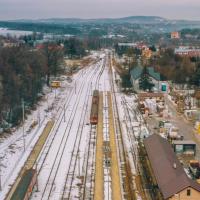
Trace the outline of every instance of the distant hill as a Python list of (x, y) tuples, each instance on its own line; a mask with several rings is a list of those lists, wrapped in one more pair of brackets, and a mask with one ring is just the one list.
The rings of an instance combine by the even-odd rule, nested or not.
[[(130, 17), (116, 18), (107, 18), (91, 19), (69, 18), (60, 18), (38, 19), (34, 20), (30, 19), (26, 19), (7, 21), (0, 21), (0, 27), (9, 28), (9, 29), (48, 33), (61, 34), (81, 35), (84, 36), (88, 34), (97, 36), (101, 35), (107, 35), (111, 34), (111, 35), (115, 34), (131, 36), (133, 34), (133, 30), (138, 31), (144, 35), (148, 32), (149, 33), (168, 33), (172, 31), (180, 31), (183, 29), (191, 29), (200, 28), (200, 21), (178, 20), (171, 20), (156, 16), (128, 16)], [(112, 26), (112, 29), (107, 28)]]
[(169, 21), (164, 18), (155, 16), (129, 16), (131, 17), (127, 17), (116, 19), (116, 21), (126, 22), (133, 23), (158, 23), (167, 21)]
[(33, 20), (29, 19), (13, 20), (10, 22), (15, 22), (34, 23), (41, 23), (60, 24), (71, 24), (90, 23), (122, 23), (141, 24), (156, 24), (161, 23), (182, 24), (186, 23), (187, 25), (188, 23), (199, 24), (200, 22), (200, 21), (181, 20), (170, 20), (157, 16), (128, 16), (130, 17), (116, 18), (108, 18), (90, 19), (72, 18), (57, 18), (41, 19)]

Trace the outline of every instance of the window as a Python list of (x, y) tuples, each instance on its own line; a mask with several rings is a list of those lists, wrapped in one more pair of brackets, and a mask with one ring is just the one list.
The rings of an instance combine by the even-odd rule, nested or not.
[(187, 196), (190, 196), (191, 194), (191, 190), (189, 189), (187, 189)]

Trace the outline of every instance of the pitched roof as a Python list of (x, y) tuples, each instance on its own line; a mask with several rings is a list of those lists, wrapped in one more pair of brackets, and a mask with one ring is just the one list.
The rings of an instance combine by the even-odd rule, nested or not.
[(135, 68), (131, 70), (131, 77), (135, 80), (139, 78), (140, 78), (141, 74), (142, 76), (143, 68), (139, 66), (137, 67), (135, 67)]
[(160, 81), (160, 73), (156, 72), (155, 72), (153, 67), (148, 67), (147, 70), (148, 68), (148, 72), (150, 76), (158, 81)]
[(153, 134), (144, 140), (144, 143), (150, 163), (152, 168), (159, 188), (165, 200), (180, 192), (186, 188), (191, 187), (195, 189), (200, 192), (200, 184), (190, 179), (189, 178), (186, 174), (183, 168), (183, 167), (177, 158), (170, 145), (165, 139), (156, 134)]
[[(136, 80), (136, 79), (140, 78), (140, 75), (141, 77), (143, 71), (143, 67), (139, 66), (131, 70), (131, 75), (132, 79)], [(158, 81), (160, 81), (160, 73), (156, 72), (155, 72), (153, 67), (147, 67), (148, 72), (149, 76), (153, 78)]]

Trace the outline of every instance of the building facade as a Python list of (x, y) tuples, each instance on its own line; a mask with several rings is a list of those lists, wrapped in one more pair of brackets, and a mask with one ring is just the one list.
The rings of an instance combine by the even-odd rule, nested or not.
[[(134, 91), (138, 92), (140, 90), (139, 85), (139, 80), (143, 72), (143, 67), (139, 66), (137, 67), (132, 70), (131, 71), (131, 81)], [(156, 72), (155, 72), (153, 67), (147, 67), (147, 72), (148, 70), (149, 77), (154, 85), (154, 91), (160, 91), (161, 85), (160, 85), (161, 83), (160, 74)]]
[(171, 35), (171, 39), (180, 39), (180, 33), (178, 32), (172, 32)]

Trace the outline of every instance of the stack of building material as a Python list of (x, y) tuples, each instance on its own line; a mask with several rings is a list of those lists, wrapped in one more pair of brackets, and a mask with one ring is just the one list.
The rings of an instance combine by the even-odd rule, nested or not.
[(145, 103), (144, 101), (145, 107), (147, 107), (149, 110), (149, 114), (153, 114), (157, 112), (157, 108), (156, 99), (145, 99)]

